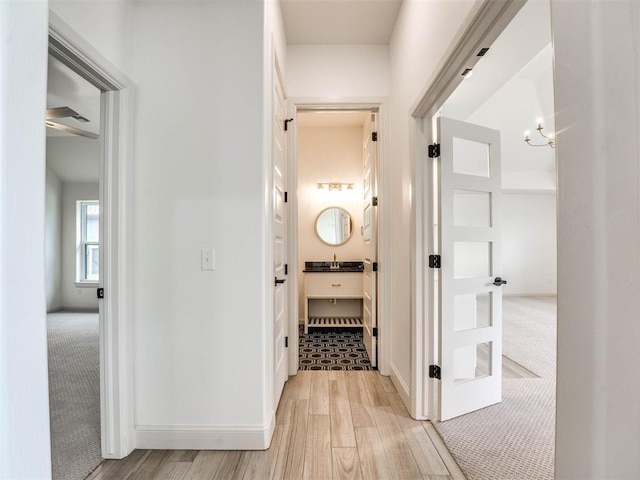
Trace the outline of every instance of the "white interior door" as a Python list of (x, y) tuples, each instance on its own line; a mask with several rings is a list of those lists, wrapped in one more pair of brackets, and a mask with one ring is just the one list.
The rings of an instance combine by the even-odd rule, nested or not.
[(377, 197), (377, 141), (373, 141), (373, 134), (376, 130), (376, 114), (372, 113), (370, 122), (366, 122), (363, 131), (363, 178), (364, 182), (363, 213), (364, 259), (363, 286), (363, 339), (372, 367), (377, 367), (377, 265), (377, 210), (374, 202)]
[(440, 117), (438, 130), (440, 137), (440, 250), (442, 254), (439, 286), (440, 324), (440, 420), (446, 420), (500, 402), (502, 382), (502, 343), (501, 240), (501, 207), (500, 132), (468, 123)]
[(274, 373), (274, 405), (278, 404), (285, 382), (288, 377), (287, 333), (288, 317), (288, 287), (285, 283), (286, 279), (286, 248), (287, 216), (285, 200), (286, 184), (286, 143), (284, 127), (285, 115), (285, 97), (280, 78), (279, 71), (276, 64), (274, 76), (273, 109), (273, 189), (274, 215), (273, 219), (274, 249), (274, 351), (275, 358)]

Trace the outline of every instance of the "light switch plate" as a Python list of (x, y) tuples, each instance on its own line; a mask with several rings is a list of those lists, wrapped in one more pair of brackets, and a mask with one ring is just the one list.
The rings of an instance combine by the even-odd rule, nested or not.
[(201, 270), (215, 270), (215, 253), (214, 249), (210, 248), (206, 248), (201, 250)]

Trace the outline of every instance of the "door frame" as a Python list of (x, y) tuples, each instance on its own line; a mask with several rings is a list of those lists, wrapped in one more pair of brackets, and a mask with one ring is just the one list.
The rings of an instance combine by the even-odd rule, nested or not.
[(132, 202), (133, 198), (133, 129), (134, 83), (55, 14), (49, 11), (48, 52), (101, 91), (100, 160), (99, 200), (101, 208), (100, 228), (101, 258), (99, 287), (106, 289), (99, 310), (101, 445), (102, 457), (117, 459), (127, 456), (134, 448), (132, 315), (132, 268), (133, 246), (132, 242), (133, 220)]
[[(389, 204), (383, 200), (390, 198), (389, 169), (386, 160), (388, 156), (387, 97), (346, 97), (342, 98), (310, 97), (290, 97), (288, 101), (288, 117), (294, 119), (289, 125), (292, 134), (287, 137), (288, 177), (289, 198), (297, 200), (298, 190), (297, 127), (298, 123), (298, 114), (300, 110), (334, 111), (349, 110), (378, 110), (379, 147), (378, 152), (378, 195), (381, 200), (378, 206), (378, 262), (381, 267), (378, 273), (378, 370), (383, 375), (393, 375), (389, 367), (391, 340), (389, 336), (390, 300), (390, 276), (386, 272), (390, 271), (389, 261), (391, 257), (390, 230), (383, 227), (390, 217)], [(289, 210), (288, 235), (288, 256), (290, 268), (289, 279), (289, 330), (290, 344), (296, 348), (289, 348), (289, 375), (296, 375), (298, 370), (299, 313), (298, 296), (298, 209), (297, 202), (293, 201)]]
[(433, 192), (437, 187), (431, 162), (425, 162), (428, 144), (436, 142), (436, 125), (434, 118), (445, 102), (463, 80), (462, 72), (467, 68), (473, 68), (480, 59), (476, 54), (482, 47), (489, 46), (494, 42), (528, 0), (515, 0), (508, 2), (501, 0), (485, 0), (477, 9), (467, 28), (458, 34), (452, 43), (447, 56), (440, 65), (413, 107), (411, 115), (412, 119), (413, 173), (413, 187), (415, 192), (414, 225), (415, 256), (413, 264), (415, 271), (413, 276), (415, 297), (414, 304), (412, 346), (414, 353), (412, 357), (412, 367), (414, 387), (413, 408), (416, 418), (436, 420), (438, 412), (438, 385), (436, 380), (427, 378), (429, 364), (437, 364), (438, 319), (434, 310), (434, 291), (435, 285), (433, 271), (427, 267), (426, 257), (436, 248), (433, 236), (434, 212)]

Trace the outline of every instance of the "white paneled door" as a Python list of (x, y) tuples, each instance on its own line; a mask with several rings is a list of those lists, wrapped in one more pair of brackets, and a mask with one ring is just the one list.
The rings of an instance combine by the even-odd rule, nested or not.
[(286, 142), (284, 126), (285, 122), (285, 96), (280, 77), (277, 62), (274, 74), (273, 109), (273, 145), (272, 149), (273, 177), (273, 204), (274, 286), (274, 353), (275, 357), (274, 372), (274, 405), (277, 406), (288, 376), (287, 331), (288, 323), (288, 287), (286, 281), (287, 246), (286, 241), (287, 224), (286, 199)]
[(363, 131), (363, 178), (364, 182), (363, 215), (364, 259), (363, 286), (363, 341), (372, 366), (377, 368), (377, 210), (376, 206), (377, 198), (377, 141), (376, 123), (376, 114), (372, 112), (370, 122), (366, 122)]
[(501, 274), (501, 194), (500, 131), (446, 118), (440, 118), (438, 130), (440, 137), (440, 249), (442, 253), (439, 285), (440, 325), (440, 420), (446, 420), (500, 402), (502, 382), (502, 309)]

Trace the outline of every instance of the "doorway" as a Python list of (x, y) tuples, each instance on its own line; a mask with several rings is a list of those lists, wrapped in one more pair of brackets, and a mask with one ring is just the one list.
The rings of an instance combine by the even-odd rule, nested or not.
[[(132, 288), (131, 235), (133, 224), (131, 203), (133, 193), (132, 170), (133, 83), (88, 43), (51, 11), (49, 17), (49, 53), (56, 60), (93, 86), (100, 93), (100, 113), (98, 149), (99, 161), (99, 178), (98, 197), (100, 214), (99, 227), (99, 275), (97, 291), (89, 288), (99, 301), (100, 425), (100, 450), (103, 458), (123, 458), (133, 450), (133, 420), (131, 343)], [(91, 251), (91, 242), (86, 242), (92, 255), (91, 262), (95, 259), (95, 248)], [(79, 130), (88, 130), (74, 125)]]
[(99, 283), (100, 222), (99, 181), (100, 91), (50, 54), (48, 64), (46, 172), (46, 217), (45, 240), (48, 351), (52, 460), (53, 479), (85, 478), (101, 461), (100, 405), (99, 302), (96, 293)]
[[(450, 276), (436, 267), (431, 270), (432, 283), (441, 293), (451, 289), (454, 295), (434, 294), (432, 362), (443, 370), (437, 381), (441, 394), (438, 407), (431, 412), (431, 418), (445, 420), (435, 424), (468, 476), (497, 477), (506, 476), (553, 478), (555, 391), (556, 196), (552, 58), (548, 2), (529, 2), (512, 6), (514, 11), (496, 10), (505, 6), (493, 5), (499, 26), (485, 29), (486, 39), (461, 39), (459, 50), (460, 72), (446, 81), (447, 85), (425, 120), (426, 138), (436, 138), (441, 152), (432, 151), (433, 165), (426, 182), (441, 194), (435, 196), (429, 214), (437, 228), (430, 231), (430, 247), (448, 263)], [(455, 409), (441, 392), (492, 380), (493, 396), (483, 404)], [(483, 141), (468, 137), (463, 131), (489, 127), (501, 138)], [(483, 146), (474, 169), (468, 167), (470, 139)], [(502, 169), (482, 172), (475, 167), (489, 168), (501, 149)], [(485, 462), (487, 450), (503, 452), (504, 461)], [(495, 328), (500, 330), (494, 342), (475, 339)], [(500, 185), (492, 192), (481, 183), (493, 177)], [(476, 281), (485, 294), (464, 290)], [(468, 423), (475, 421), (491, 427), (491, 434)], [(451, 170), (454, 187), (448, 187), (447, 172)], [(498, 226), (504, 230), (493, 237), (490, 230)], [(465, 59), (464, 48), (474, 49)], [(455, 243), (444, 240), (451, 232)], [(445, 211), (452, 211), (454, 218), (447, 219)], [(474, 457), (467, 447), (481, 453)], [(448, 334), (454, 341), (444, 341)]]
[[(295, 348), (289, 362), (294, 366), (293, 375), (299, 368), (313, 370), (363, 370), (378, 367), (384, 375), (385, 360), (383, 335), (384, 327), (381, 317), (384, 288), (377, 268), (383, 249), (383, 242), (379, 242), (378, 227), (380, 216), (377, 200), (381, 176), (375, 170), (382, 162), (380, 105), (301, 105), (293, 102), (291, 113), (296, 127), (290, 146), (290, 183), (295, 191), (290, 234), (292, 271), (295, 275), (290, 336)], [(366, 157), (373, 160), (373, 170), (366, 170), (364, 161)]]

